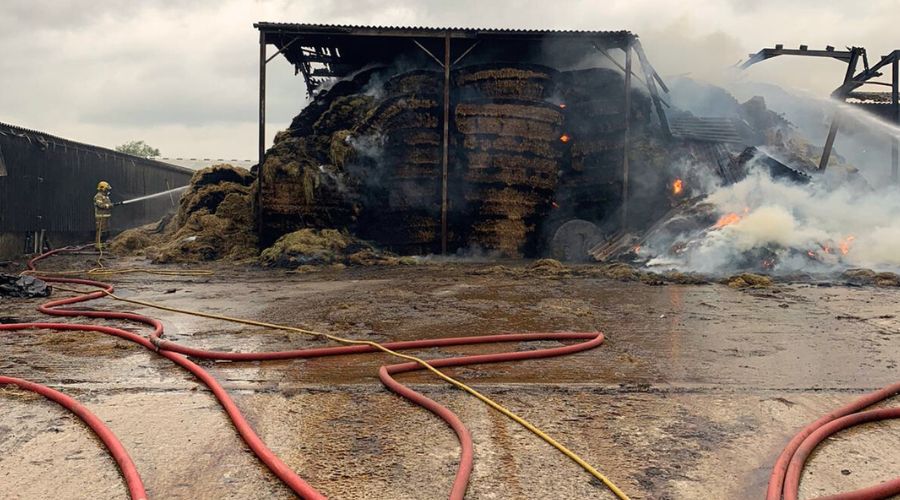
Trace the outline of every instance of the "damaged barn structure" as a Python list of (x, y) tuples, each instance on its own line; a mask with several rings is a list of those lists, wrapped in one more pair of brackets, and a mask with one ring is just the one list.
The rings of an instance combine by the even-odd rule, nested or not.
[[(654, 210), (631, 210), (648, 191), (629, 189), (629, 178), (643, 177), (656, 166), (625, 154), (629, 147), (670, 133), (658, 88), (666, 86), (649, 63), (636, 36), (628, 32), (400, 28), (258, 23), (260, 34), (260, 158), (257, 214), (263, 248), (283, 234), (305, 227), (341, 228), (401, 253), (445, 253), (474, 247), (515, 257), (545, 254), (557, 229), (572, 218), (590, 223), (595, 232), (616, 232), (625, 220), (640, 222)], [(265, 64), (281, 53), (303, 77), (312, 100), (285, 131), (279, 133), (272, 148), (264, 152)], [(274, 56), (265, 54), (269, 43), (279, 50)]]
[[(739, 118), (703, 118), (675, 108), (666, 100), (667, 87), (650, 63), (636, 35), (626, 31), (548, 31), (445, 28), (414, 28), (256, 23), (260, 36), (259, 166), (255, 205), (260, 247), (265, 248), (287, 233), (305, 228), (341, 229), (403, 254), (451, 253), (476, 249), (510, 257), (552, 256), (570, 261), (598, 257), (633, 241), (629, 233), (651, 227), (683, 200), (702, 194), (677, 166), (689, 163), (704, 170), (693, 177), (715, 175), (727, 184), (741, 178), (749, 161), (764, 156), (755, 145), (790, 151), (791, 126), (757, 98), (744, 104)], [(285, 131), (277, 133), (273, 147), (265, 151), (265, 64), (282, 54), (304, 79), (310, 101)], [(765, 158), (769, 166), (792, 178), (802, 179), (815, 164)], [(278, 49), (268, 55), (268, 44)]]

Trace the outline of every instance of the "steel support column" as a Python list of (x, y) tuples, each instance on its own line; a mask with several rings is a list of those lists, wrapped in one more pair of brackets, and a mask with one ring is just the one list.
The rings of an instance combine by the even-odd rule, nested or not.
[(450, 99), (451, 37), (448, 31), (445, 36), (444, 45), (444, 60), (443, 64), (444, 74), (443, 97), (443, 118), (442, 141), (442, 164), (441, 207), (441, 253), (446, 255), (448, 244), (448, 171), (449, 149), (449, 129)]
[(656, 82), (657, 78), (654, 70), (650, 64), (641, 46), (640, 41), (635, 40), (631, 45), (639, 59), (653, 103), (657, 113), (661, 128), (666, 137), (671, 137), (671, 133), (667, 117), (662, 107), (662, 102), (657, 89)]
[(261, 31), (260, 34), (259, 57), (259, 88), (258, 131), (258, 164), (261, 168), (263, 162), (265, 151), (265, 143), (266, 85), (266, 37), (265, 32)]
[[(900, 96), (897, 95), (900, 93), (900, 55), (896, 51), (892, 66), (892, 82), (891, 101), (893, 109), (893, 118), (895, 123), (900, 127)], [(894, 183), (900, 182), (900, 153), (900, 139), (895, 134), (892, 138), (892, 166), (891, 175)]]
[(624, 48), (625, 55), (624, 82), (624, 123), (625, 127), (624, 132), (622, 170), (622, 195), (621, 224), (623, 234), (628, 230), (629, 182), (629, 157), (630, 135), (631, 109), (631, 88), (632, 66), (632, 52), (630, 44)]
[(823, 150), (823, 153), (820, 159), (819, 170), (824, 171), (827, 166), (839, 126), (840, 118), (840, 109), (836, 110), (830, 126)]
[[(819, 170), (823, 172), (826, 168), (833, 148), (834, 141), (839, 127), (841, 111), (838, 107), (835, 112), (823, 150), (822, 158), (820, 159)], [(855, 71), (859, 58), (859, 51), (855, 50), (851, 53), (843, 83), (845, 85), (853, 79)], [(836, 96), (841, 102), (845, 102), (846, 94)]]
[(257, 176), (256, 210), (258, 235), (262, 230), (262, 211), (261, 206), (263, 186), (263, 180), (262, 170), (265, 153), (266, 86), (266, 36), (265, 32), (260, 30), (259, 61), (259, 94), (258, 153)]

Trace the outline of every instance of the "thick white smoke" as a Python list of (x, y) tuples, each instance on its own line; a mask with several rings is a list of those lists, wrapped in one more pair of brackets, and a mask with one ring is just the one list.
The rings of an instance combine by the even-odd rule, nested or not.
[[(713, 227), (681, 234), (652, 244), (649, 251), (661, 255), (647, 264), (716, 275), (744, 269), (765, 270), (774, 273), (807, 272), (811, 273), (832, 272), (852, 267), (865, 267), (881, 270), (900, 270), (900, 190), (893, 186), (874, 189), (868, 186), (819, 177), (809, 184), (799, 184), (784, 180), (776, 180), (760, 169), (755, 169), (742, 181), (716, 189), (703, 200), (711, 205), (720, 219)], [(674, 242), (676, 251), (671, 249)]]

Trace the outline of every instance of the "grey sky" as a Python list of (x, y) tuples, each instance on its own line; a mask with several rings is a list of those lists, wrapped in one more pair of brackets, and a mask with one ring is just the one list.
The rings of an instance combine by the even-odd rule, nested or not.
[[(142, 139), (160, 149), (164, 156), (227, 158), (253, 158), (256, 145), (257, 37), (251, 23), (261, 20), (286, 22), (610, 30), (627, 29), (639, 34), (651, 60), (663, 75), (688, 74), (720, 83), (735, 76), (725, 68), (760, 48), (780, 42), (792, 48), (804, 42), (812, 48), (853, 45), (868, 47), (871, 61), (900, 45), (896, 32), (900, 18), (900, 0), (868, 0), (865, 8), (848, 11), (846, 2), (826, 0), (704, 0), (508, 1), (366, 0), (346, 1), (234, 0), (182, 2), (173, 0), (139, 1), (114, 0), (68, 1), (3, 0), (0, 6), (0, 120), (70, 138), (111, 147), (132, 139)], [(844, 66), (837, 61), (779, 58), (760, 65), (740, 77), (777, 83), (824, 96), (839, 83)], [(302, 79), (294, 76), (292, 67), (280, 57), (269, 64), (269, 136), (286, 125), (305, 103)]]

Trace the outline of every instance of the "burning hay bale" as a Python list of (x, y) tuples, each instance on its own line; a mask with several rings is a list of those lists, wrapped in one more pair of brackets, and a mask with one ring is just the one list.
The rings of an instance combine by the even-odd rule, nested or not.
[(359, 150), (357, 161), (347, 169), (360, 180), (363, 209), (358, 225), (360, 236), (403, 253), (430, 253), (439, 250), (439, 233), (441, 185), (441, 145), (439, 93), (442, 85), (439, 73), (430, 71), (414, 71), (394, 76), (385, 83), (385, 98), (354, 131), (362, 137), (356, 144)]
[[(560, 164), (558, 184), (553, 197), (557, 208), (551, 211), (543, 225), (550, 236), (566, 222), (575, 219), (585, 220), (602, 227), (615, 216), (622, 202), (622, 172), (625, 138), (624, 80), (618, 72), (606, 69), (596, 69), (567, 71), (560, 73), (557, 80), (558, 97), (565, 107), (561, 108), (564, 116), (564, 160)], [(648, 135), (646, 126), (649, 122), (649, 97), (641, 92), (633, 91), (631, 114), (631, 166), (633, 178), (653, 178), (657, 171), (668, 169), (668, 162), (660, 162), (663, 168), (656, 169), (638, 153), (639, 145)], [(666, 159), (671, 158), (667, 151), (670, 146), (667, 140), (663, 149)], [(636, 190), (638, 197), (648, 189)]]
[(844, 271), (841, 275), (841, 277), (851, 284), (860, 285), (869, 285), (873, 284), (877, 273), (873, 270), (864, 268), (852, 268)]
[(351, 195), (352, 187), (342, 169), (331, 164), (332, 157), (344, 163), (350, 153), (342, 148), (342, 141), (346, 140), (346, 131), (335, 131), (336, 140), (320, 144), (315, 137), (285, 137), (268, 152), (260, 174), (262, 189), (260, 194), (263, 225), (261, 238), (264, 245), (282, 234), (304, 227), (324, 227), (345, 228), (353, 222), (355, 214)]
[[(447, 194), (447, 238), (450, 249), (476, 246), (512, 257), (539, 255), (547, 233), (583, 211), (593, 223), (611, 218), (621, 197), (620, 172), (624, 148), (623, 78), (617, 72), (603, 69), (565, 72), (536, 64), (508, 63), (467, 66), (451, 73)], [(304, 228), (347, 230), (380, 245), (404, 253), (431, 253), (441, 249), (443, 183), (443, 80), (441, 72), (420, 69), (392, 75), (393, 68), (377, 68), (339, 82), (317, 96), (293, 121), (288, 131), (279, 134), (260, 169), (260, 199), (261, 241), (265, 247), (280, 236)], [(632, 97), (635, 130), (649, 121), (649, 98), (637, 91)], [(554, 199), (564, 200), (562, 211)]]
[(263, 245), (271, 244), (281, 235), (306, 227), (346, 228), (355, 223), (356, 213), (353, 184), (343, 168), (355, 154), (350, 143), (355, 128), (366, 119), (376, 105), (375, 98), (364, 91), (378, 68), (358, 73), (354, 78), (338, 82), (330, 89), (321, 93), (294, 118), (288, 130), (278, 134), (259, 171), (261, 189), (258, 208), (263, 225), (260, 229), (260, 240)]
[(890, 272), (881, 272), (876, 274), (874, 281), (875, 286), (888, 287), (900, 287), (900, 275)]

